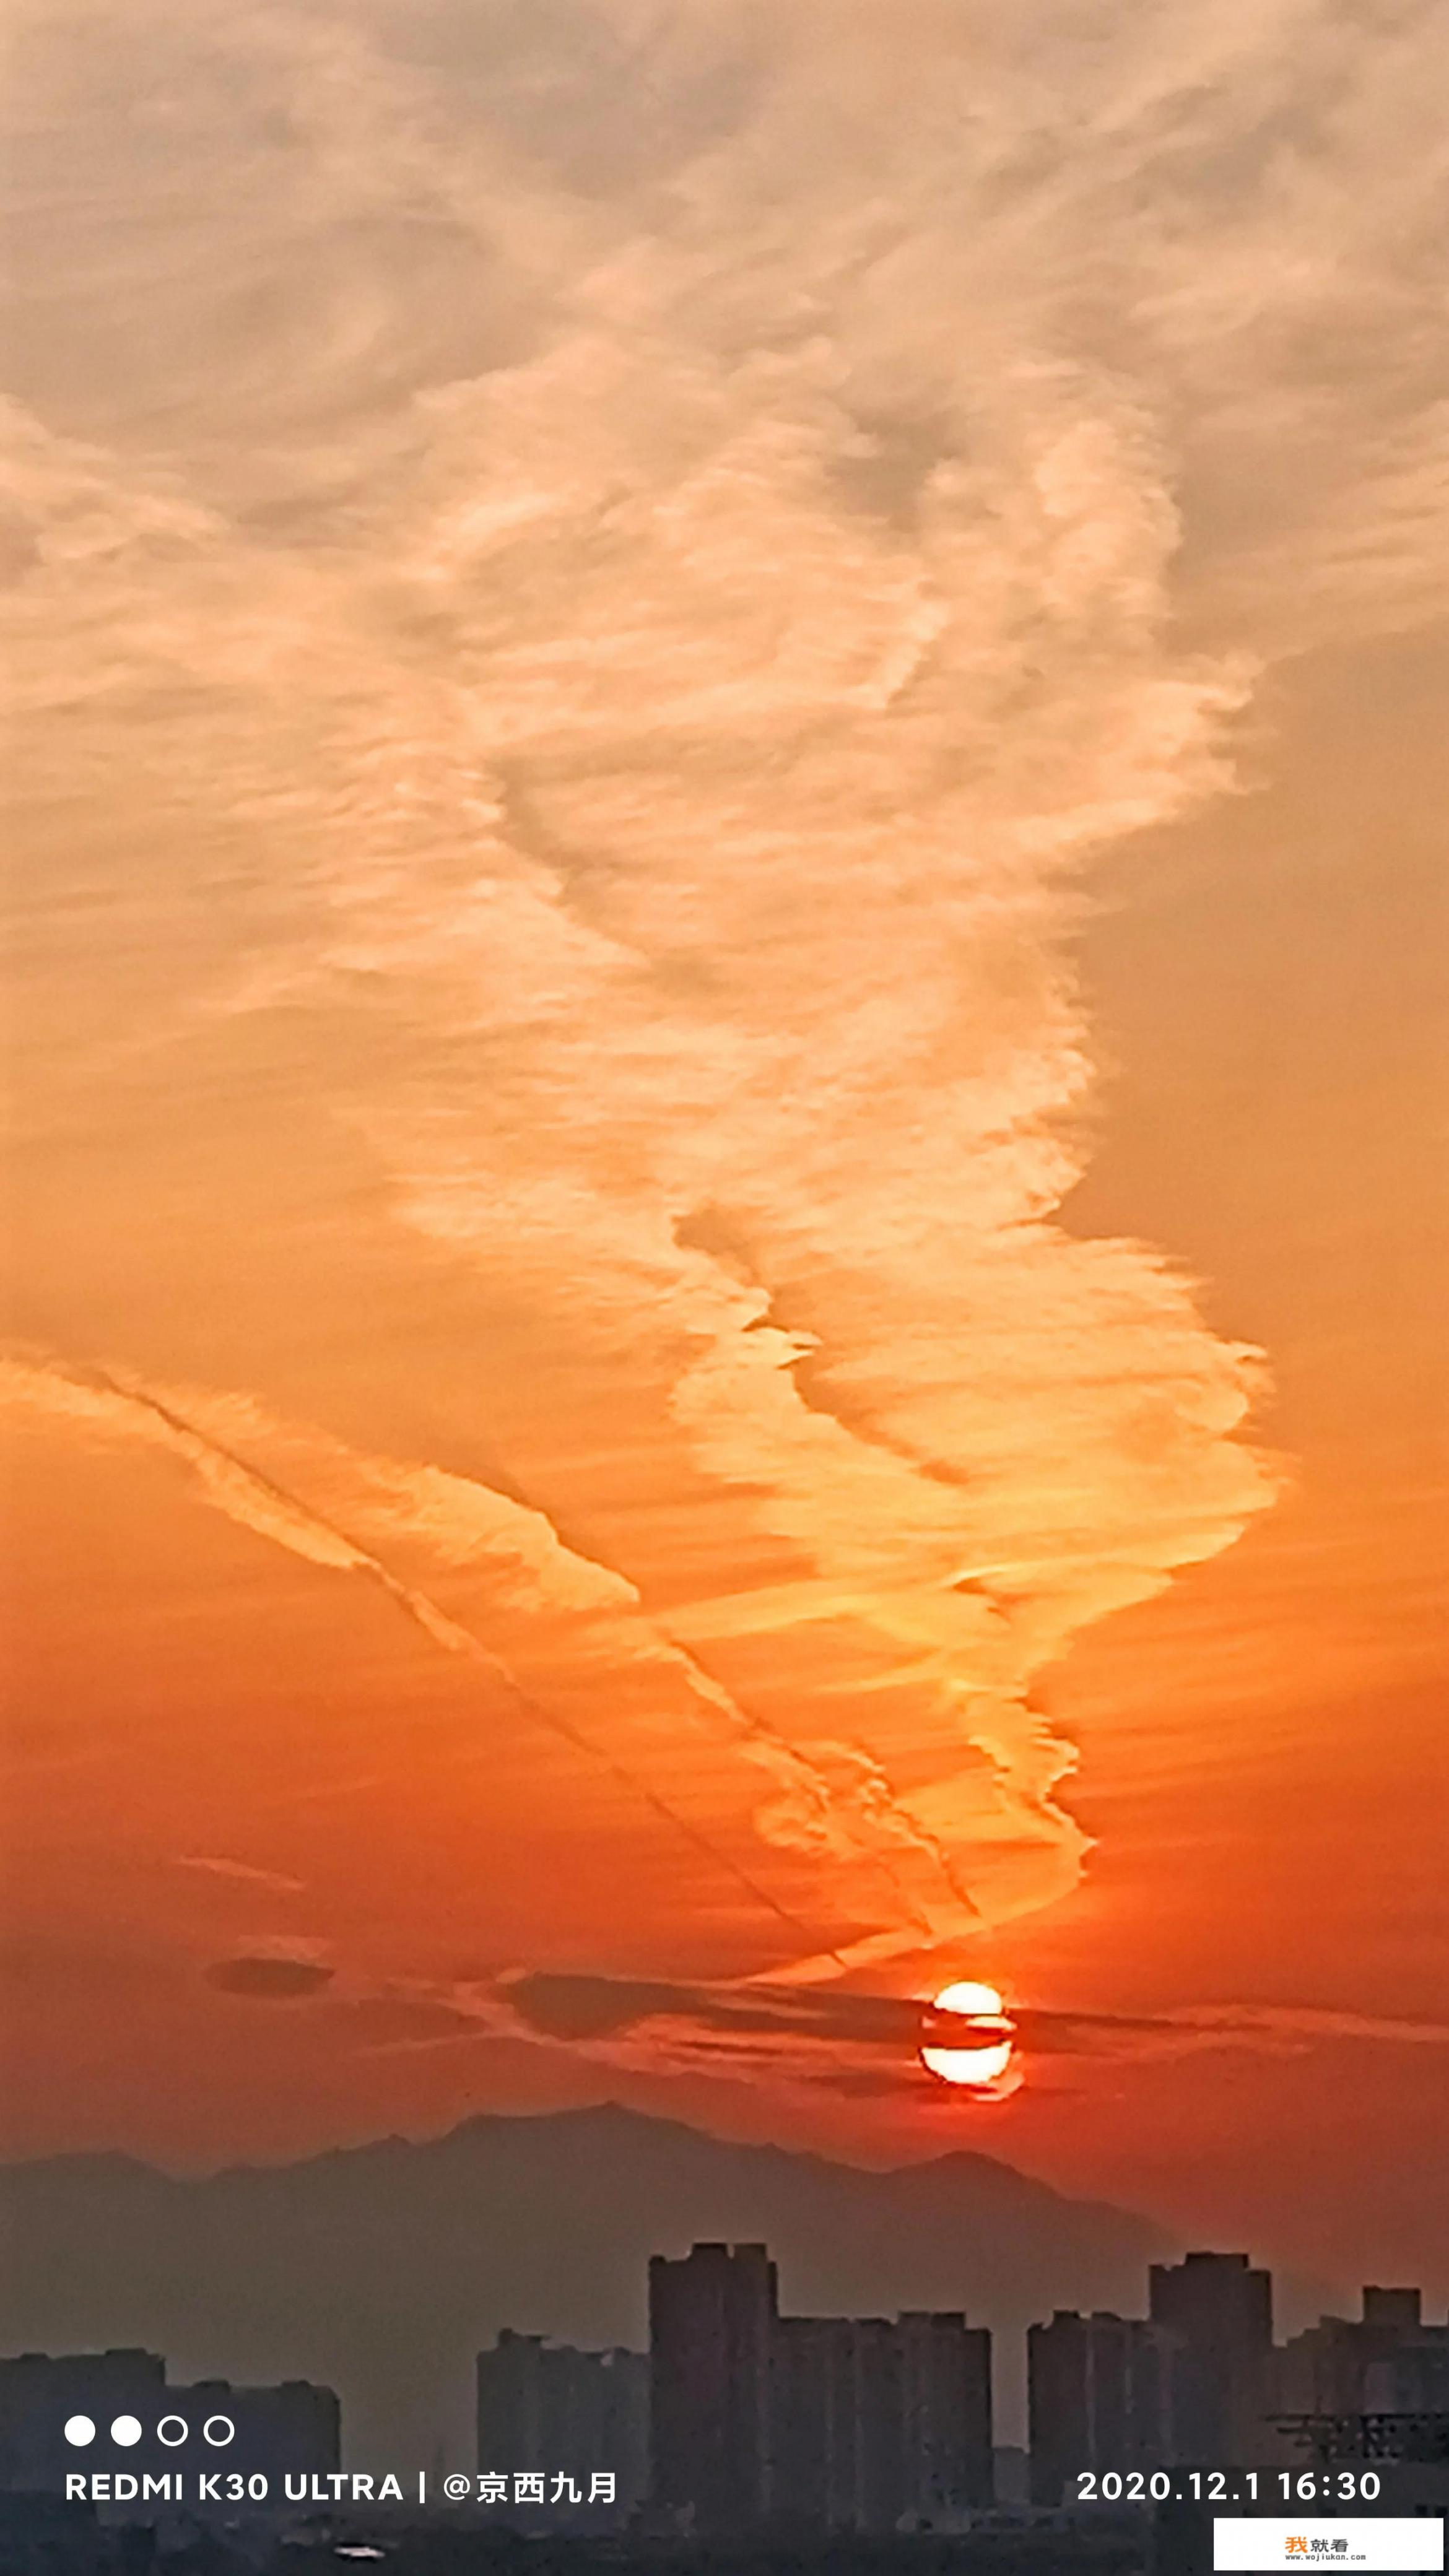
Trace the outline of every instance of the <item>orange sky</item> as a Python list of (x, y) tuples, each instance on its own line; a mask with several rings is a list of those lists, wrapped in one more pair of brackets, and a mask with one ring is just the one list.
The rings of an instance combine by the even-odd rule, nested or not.
[[(836, 14), (581, 0), (527, 37), (457, 6), (94, 11), (20, 10), (7, 158), (26, 262), (10, 351), (12, 1218), (7, 1294), (6, 2148), (118, 2145), (180, 2165), (611, 2093), (719, 2128), (879, 2160), (965, 2144), (1330, 2279), (1449, 2276), (1433, 2191), (1449, 2045), (1443, 1601), (1445, 1186), (1442, 337), (1431, 327), (1446, 154), (1424, 118), (1443, 30), (1424, 6), (1360, 49), (1324, 5), (1047, 9), (1029, 44), (983, 10)], [(861, 2005), (985, 1974), (1023, 2011), (1022, 2085), (989, 2105), (933, 2089)]]

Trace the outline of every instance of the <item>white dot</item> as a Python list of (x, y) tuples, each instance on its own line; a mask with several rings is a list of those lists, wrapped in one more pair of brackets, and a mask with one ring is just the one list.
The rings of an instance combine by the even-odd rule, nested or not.
[(69, 2444), (79, 2447), (89, 2444), (95, 2437), (96, 2428), (93, 2420), (83, 2414), (76, 2414), (67, 2419), (64, 2428), (65, 2439)]
[(138, 2418), (128, 2414), (123, 2414), (114, 2419), (110, 2428), (111, 2438), (117, 2444), (124, 2447), (134, 2446), (141, 2439), (142, 2427)]

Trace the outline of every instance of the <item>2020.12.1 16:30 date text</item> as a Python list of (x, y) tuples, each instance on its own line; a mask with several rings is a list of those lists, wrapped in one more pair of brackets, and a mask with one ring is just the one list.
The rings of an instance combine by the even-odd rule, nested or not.
[(1376, 2470), (1272, 2471), (1176, 2470), (1077, 2473), (1075, 2502), (1199, 2502), (1216, 2503), (1377, 2501), (1382, 2483)]

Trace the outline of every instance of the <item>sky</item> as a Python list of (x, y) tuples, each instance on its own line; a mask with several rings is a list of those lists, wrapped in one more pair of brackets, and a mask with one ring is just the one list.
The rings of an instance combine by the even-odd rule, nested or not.
[[(881, 2165), (965, 2147), (1330, 2280), (1449, 2279), (1449, 2221), (1432, 2188), (1449, 2066), (1444, 1531), (1448, 376), (1441, 304), (1449, 28), (1431, 0), (1043, 0), (1026, 13), (955, 0), (314, 0), (11, 4), (4, 103), (9, 1157), (5, 1329), (4, 2151), (121, 2147), (183, 2170), (603, 2097)], [(950, 2094), (916, 2065), (910, 2004), (962, 1976), (999, 1986), (1021, 2034), (999, 2099)]]

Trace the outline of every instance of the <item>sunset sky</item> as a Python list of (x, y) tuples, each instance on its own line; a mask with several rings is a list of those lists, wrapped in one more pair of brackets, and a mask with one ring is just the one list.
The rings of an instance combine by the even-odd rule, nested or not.
[[(886, 2163), (966, 2146), (1330, 2282), (1407, 2278), (1449, 2295), (1449, 2210), (1432, 2183), (1449, 2091), (1449, 1770), (1445, 1722), (1449, 557), (1449, 20), (1433, 0), (528, 0), (11, 0), (1, 159), (14, 238), (4, 319), (10, 1167), (5, 1329), (4, 2152), (115, 2147), (185, 2168), (607, 2096), (745, 2136)], [(989, 2103), (932, 2084), (893, 2005), (985, 1977), (1021, 2015), (1020, 2084)]]

